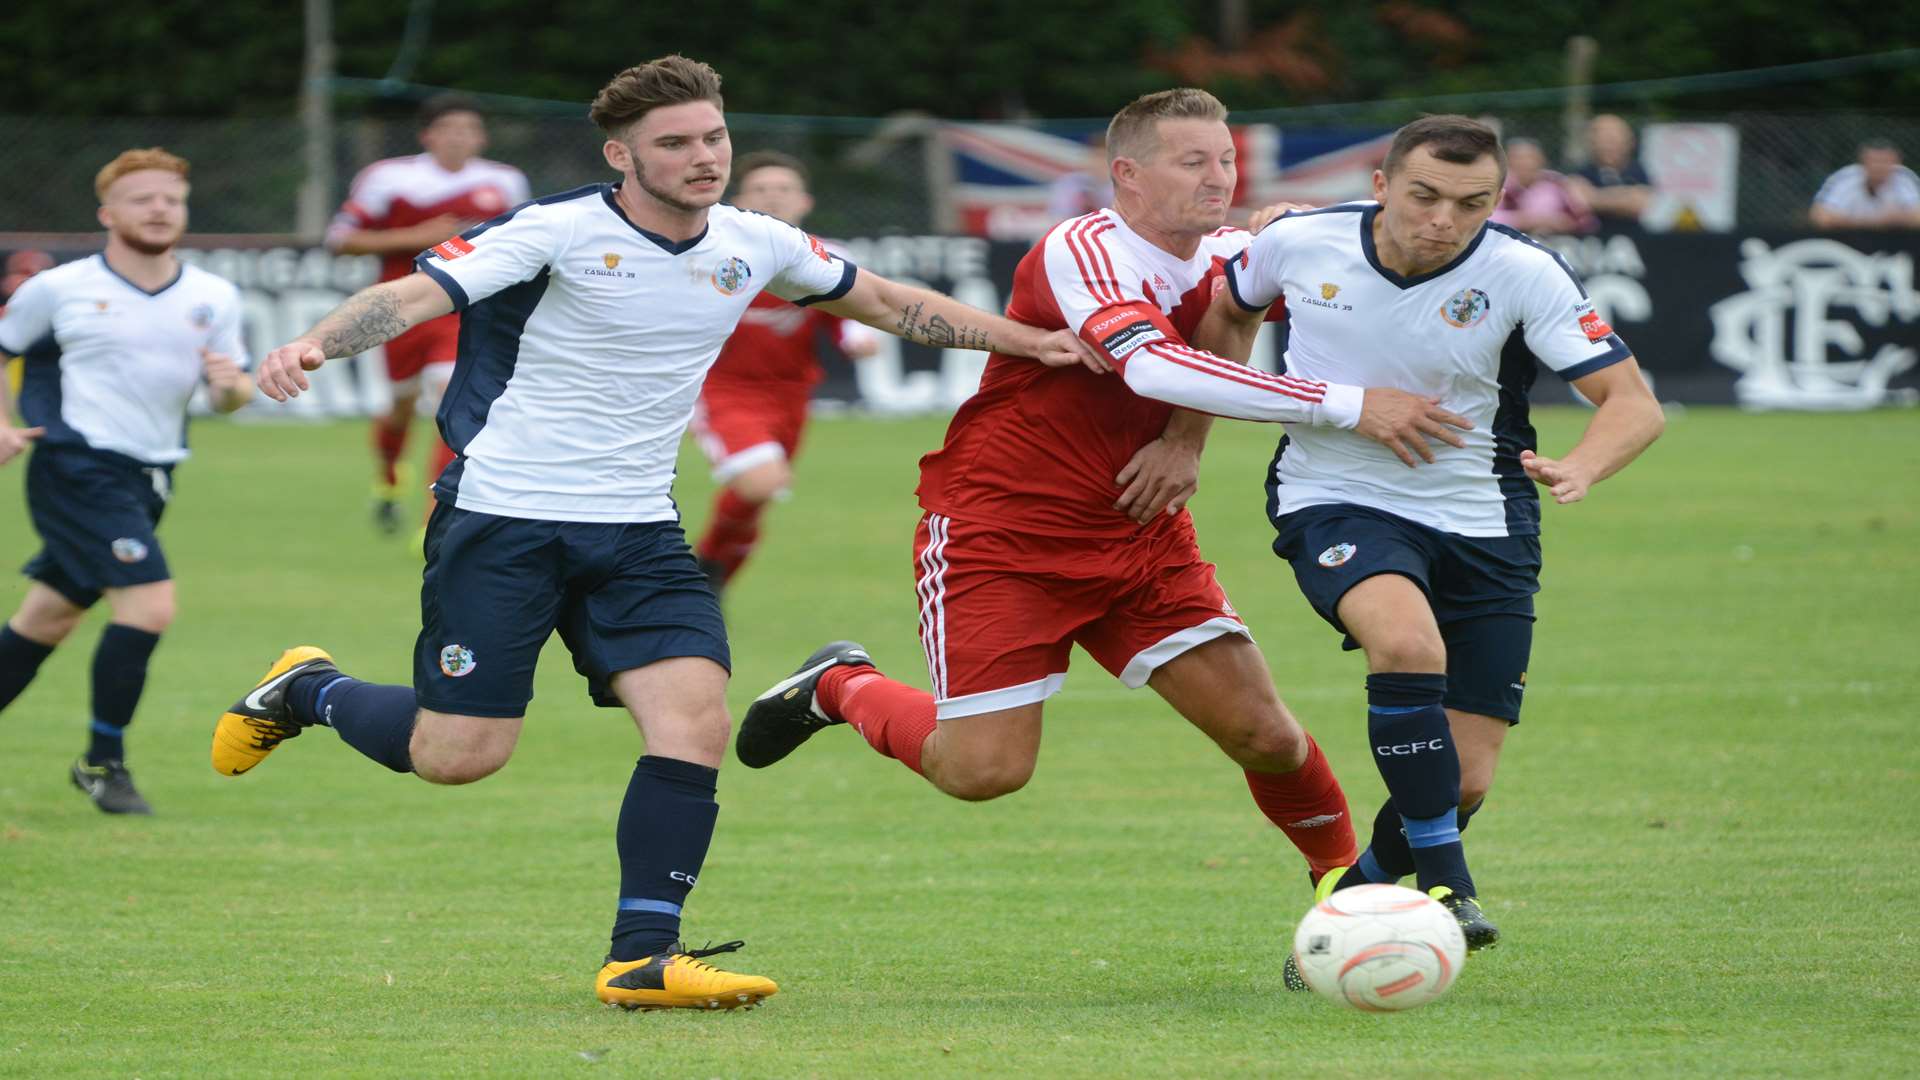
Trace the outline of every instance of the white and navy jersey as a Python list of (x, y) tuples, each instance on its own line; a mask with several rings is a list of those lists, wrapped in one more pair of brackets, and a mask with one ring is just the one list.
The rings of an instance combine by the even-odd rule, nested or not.
[(243, 367), (251, 368), (242, 337), (242, 312), (239, 291), (230, 282), (184, 262), (172, 282), (150, 293), (117, 274), (99, 254), (52, 268), (28, 279), (12, 297), (0, 319), (0, 352), (24, 358), (19, 410), (27, 425), (46, 427), (45, 444), (80, 446), (117, 453), (154, 466), (186, 459), (187, 403), (205, 375), (201, 349), (226, 354)]
[(440, 432), (459, 457), (435, 484), (439, 498), (463, 509), (509, 517), (582, 522), (645, 522), (677, 519), (670, 493), (679, 445), (707, 372), (753, 298), (763, 290), (801, 305), (839, 298), (851, 288), (857, 270), (806, 233), (769, 216), (716, 205), (702, 234), (679, 243), (634, 226), (617, 206), (615, 185), (601, 184), (532, 201), (422, 253), (416, 264), (445, 288), (463, 315), (456, 368), (439, 413)]
[(1897, 166), (1884, 184), (1873, 190), (1868, 189), (1865, 166), (1855, 163), (1837, 170), (1825, 180), (1814, 198), (1814, 205), (1853, 217), (1869, 218), (1882, 216), (1890, 212), (1920, 208), (1920, 177), (1910, 168)]
[(1518, 459), (1522, 450), (1536, 448), (1526, 399), (1539, 362), (1571, 381), (1630, 357), (1629, 348), (1602, 320), (1572, 271), (1558, 255), (1510, 227), (1489, 223), (1458, 258), (1433, 271), (1408, 279), (1382, 266), (1376, 254), (1372, 228), (1380, 205), (1370, 200), (1288, 215), (1265, 228), (1242, 255), (1229, 263), (1228, 281), (1236, 301), (1256, 311), (1284, 297), (1290, 321), (1286, 371), (1304, 378), (1403, 390), (1431, 397), (1475, 423), (1462, 450), (1431, 440), (1437, 462), (1408, 469), (1387, 447), (1350, 430), (1290, 425), (1269, 478), (1275, 516), (1316, 504), (1349, 503), (1380, 509), (1452, 534), (1481, 537), (1538, 534), (1539, 500)]

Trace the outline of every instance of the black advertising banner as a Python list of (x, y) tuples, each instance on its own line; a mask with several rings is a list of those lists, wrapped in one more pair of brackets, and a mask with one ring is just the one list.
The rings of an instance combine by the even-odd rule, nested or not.
[[(1738, 404), (1749, 408), (1844, 410), (1920, 403), (1920, 294), (1914, 286), (1920, 231), (1807, 234), (1618, 233), (1545, 239), (1580, 275), (1599, 310), (1633, 349), (1663, 400), (1694, 404)], [(289, 339), (375, 275), (375, 260), (240, 238), (235, 243), (182, 249), (187, 259), (238, 284), (245, 300), (248, 344), (256, 357)], [(887, 413), (949, 412), (973, 392), (986, 359), (982, 353), (912, 345), (882, 334), (880, 354), (855, 365), (829, 353), (819, 401)], [(1003, 310), (1015, 269), (1028, 245), (954, 236), (894, 236), (848, 240), (845, 245), (856, 264), (890, 278), (924, 284), (991, 311)], [(316, 380), (316, 393), (299, 399), (300, 412), (355, 414), (385, 408), (386, 392), (379, 364), (330, 365)], [(1255, 349), (1255, 365), (1274, 371), (1284, 350), (1284, 326), (1269, 324)], [(1560, 380), (1542, 376), (1534, 393), (1544, 403), (1570, 397)], [(54, 252), (61, 260), (93, 254), (83, 249)]]

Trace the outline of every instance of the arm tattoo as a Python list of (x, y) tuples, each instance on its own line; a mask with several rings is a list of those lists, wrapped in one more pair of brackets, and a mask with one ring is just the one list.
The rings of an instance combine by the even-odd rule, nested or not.
[(957, 326), (938, 314), (934, 314), (921, 321), (925, 303), (917, 302), (902, 309), (902, 316), (896, 325), (901, 337), (939, 348), (958, 348), (988, 351), (991, 347), (989, 335), (984, 329), (962, 325)]
[(321, 321), (312, 332), (328, 358), (351, 357), (393, 339), (408, 328), (408, 321), (401, 315), (398, 297), (385, 286), (374, 286), (350, 298)]

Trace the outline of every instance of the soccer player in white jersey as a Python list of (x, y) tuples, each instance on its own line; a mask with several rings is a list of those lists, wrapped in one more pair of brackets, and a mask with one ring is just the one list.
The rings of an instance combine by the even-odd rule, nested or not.
[(48, 655), (75, 630), (87, 610), (104, 596), (113, 614), (95, 650), (91, 671), (90, 746), (70, 771), (73, 782), (107, 813), (151, 814), (127, 767), (124, 734), (141, 697), (152, 652), (175, 615), (175, 586), (155, 530), (168, 501), (174, 467), (188, 456), (185, 438), (189, 398), (204, 383), (213, 409), (230, 413), (254, 395), (241, 334), (241, 299), (233, 284), (182, 262), (172, 251), (187, 225), (188, 162), (159, 148), (128, 150), (99, 170), (95, 184), (107, 237), (104, 252), (41, 272), (23, 283), (0, 317), (0, 351), (24, 360), (19, 408), (27, 427), (13, 427), (4, 384), (0, 382), (0, 465), (37, 443), (27, 463), (27, 510), (44, 546), (22, 570), (31, 581), (21, 604), (0, 633), (0, 710), (20, 695)]
[[(1267, 306), (1285, 301), (1290, 330), (1285, 369), (1297, 377), (1393, 386), (1433, 397), (1474, 422), (1463, 447), (1432, 446), (1433, 463), (1414, 470), (1376, 444), (1328, 427), (1292, 427), (1280, 443), (1267, 481), (1276, 552), (1288, 561), (1313, 608), (1368, 656), (1369, 743), (1390, 796), (1375, 823), (1371, 845), (1354, 866), (1322, 878), (1320, 890), (1417, 875), (1419, 885), (1454, 910), (1473, 949), (1493, 945), (1498, 933), (1477, 903), (1459, 832), (1487, 794), (1506, 732), (1520, 717), (1540, 565), (1538, 482), (1560, 503), (1572, 503), (1637, 457), (1663, 430), (1663, 416), (1626, 344), (1604, 323), (1565, 261), (1521, 233), (1487, 221), (1503, 183), (1504, 157), (1495, 131), (1466, 117), (1436, 115), (1401, 128), (1374, 180), (1375, 199), (1287, 215), (1266, 226), (1227, 270), (1234, 303), (1214, 305), (1207, 330), (1241, 339), (1229, 348), (1244, 356)], [(1538, 456), (1526, 401), (1538, 361), (1569, 381), (1598, 407), (1579, 442), (1560, 459)]]
[(681, 532), (670, 493), (678, 447), (706, 372), (751, 301), (764, 289), (932, 345), (1002, 350), (1062, 365), (1099, 362), (1074, 336), (1021, 326), (924, 289), (902, 286), (857, 269), (790, 224), (720, 204), (732, 157), (717, 74), (705, 64), (673, 55), (621, 72), (596, 96), (590, 115), (607, 135), (602, 153), (622, 179), (536, 200), (446, 241), (420, 256), (418, 273), (362, 291), (262, 363), (261, 388), (277, 401), (308, 388), (304, 372), (371, 347), (427, 319), (462, 310), (461, 356), (438, 421), (457, 457), (434, 486), (413, 686), (377, 686), (342, 676), (320, 648), (290, 648), (216, 725), (211, 760), (221, 774), (242, 774), (306, 725), (330, 725), (350, 746), (392, 769), (445, 785), (477, 781), (505, 765), (520, 733), (540, 647), (557, 628), (598, 705), (627, 708), (646, 739), (617, 822), (620, 887), (611, 951), (595, 983), (600, 1000), (630, 1008), (729, 1008), (756, 1003), (778, 989), (770, 979), (721, 971), (701, 959), (741, 943), (693, 951), (678, 943), (681, 909), (700, 872), (717, 814), (715, 783), (731, 725), (723, 700), (730, 661), (718, 604)]

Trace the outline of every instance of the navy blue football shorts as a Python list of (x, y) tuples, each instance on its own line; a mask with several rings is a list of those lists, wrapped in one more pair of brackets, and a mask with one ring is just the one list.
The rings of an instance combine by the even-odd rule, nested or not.
[(1274, 519), (1277, 535), (1273, 550), (1290, 564), (1301, 590), (1317, 613), (1345, 636), (1344, 649), (1360, 648), (1336, 614), (1340, 600), (1354, 585), (1377, 574), (1397, 574), (1412, 580), (1427, 596), (1446, 647), (1448, 685), (1445, 707), (1518, 723), (1531, 647), (1535, 595), (1539, 589), (1541, 548), (1538, 536), (1470, 537), (1441, 531), (1383, 511), (1350, 504), (1305, 507)]
[(676, 523), (577, 523), (504, 517), (437, 504), (428, 523), (421, 602), (422, 628), (416, 647), (414, 685), (420, 706), (440, 713), (518, 718), (532, 698), (537, 656), (557, 628), (596, 706), (620, 707), (610, 684), (615, 674), (672, 657), (705, 657), (730, 670), (730, 656), (719, 604)]
[(54, 589), (77, 607), (91, 607), (106, 589), (128, 587), (170, 580), (171, 574), (155, 531), (170, 495), (172, 466), (149, 466), (125, 455), (78, 446), (42, 445), (33, 450), (27, 464), (26, 490), (30, 519), (44, 546), (22, 568), (23, 574)]

